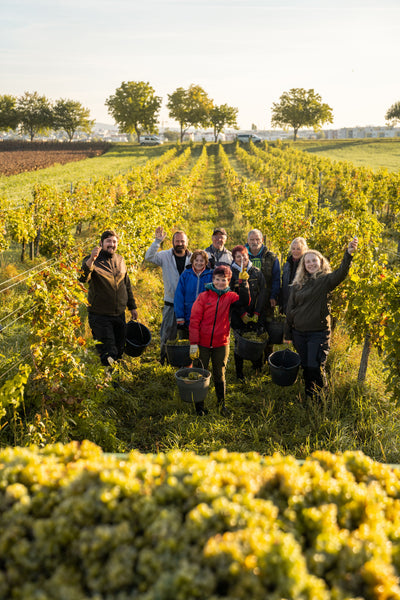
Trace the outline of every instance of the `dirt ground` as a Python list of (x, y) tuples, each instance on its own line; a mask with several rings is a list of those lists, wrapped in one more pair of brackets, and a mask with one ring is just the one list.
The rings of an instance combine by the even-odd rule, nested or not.
[(65, 164), (69, 162), (82, 160), (86, 158), (90, 158), (101, 155), (109, 148), (109, 144), (101, 142), (71, 142), (60, 143), (48, 142), (20, 142), (0, 142), (0, 174), (8, 176), (49, 167), (55, 164)]

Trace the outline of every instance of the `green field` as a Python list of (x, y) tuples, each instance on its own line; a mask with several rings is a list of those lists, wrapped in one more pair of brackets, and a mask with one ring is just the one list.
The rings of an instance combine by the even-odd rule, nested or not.
[[(56, 165), (52, 167), (32, 172), (23, 173), (8, 177), (0, 175), (0, 197), (5, 196), (10, 200), (14, 199), (29, 198), (35, 184), (54, 186), (58, 188), (65, 188), (79, 181), (105, 177), (125, 172), (134, 167), (144, 164), (147, 160), (160, 155), (168, 148), (173, 146), (143, 147), (135, 143), (115, 144), (111, 149), (102, 156), (62, 165)], [(336, 161), (349, 161), (358, 166), (370, 167), (376, 169), (383, 167), (391, 171), (400, 171), (400, 139), (386, 140), (363, 140), (295, 141), (294, 148), (329, 158)], [(226, 144), (227, 148), (232, 144)]]
[(69, 163), (63, 165), (57, 164), (51, 167), (31, 172), (27, 172), (7, 177), (0, 174), (0, 197), (5, 196), (9, 199), (29, 198), (35, 185), (47, 185), (63, 189), (79, 181), (85, 181), (102, 177), (106, 177), (126, 172), (136, 166), (141, 166), (148, 160), (158, 156), (166, 151), (167, 146), (149, 147), (145, 148), (136, 144), (115, 144), (111, 149), (101, 156)]
[[(233, 420), (221, 420), (215, 410), (216, 403), (213, 386), (207, 401), (211, 413), (203, 420), (195, 419), (193, 408), (180, 400), (175, 381), (175, 368), (158, 364), (158, 338), (162, 301), (161, 271), (145, 263), (133, 275), (140, 318), (150, 329), (154, 339), (141, 358), (124, 360), (120, 375), (123, 391), (98, 383), (95, 396), (87, 395), (87, 416), (72, 404), (59, 412), (52, 406), (26, 406), (26, 415), (16, 422), (14, 431), (7, 422), (1, 432), (4, 441), (24, 446), (29, 442), (49, 442), (87, 437), (107, 451), (123, 452), (136, 448), (144, 452), (167, 451), (173, 449), (191, 450), (203, 454), (224, 448), (234, 451), (257, 451), (263, 454), (271, 454), (276, 451), (304, 458), (317, 449), (326, 449), (333, 452), (362, 449), (366, 454), (382, 461), (399, 462), (400, 419), (398, 406), (391, 402), (382, 377), (384, 366), (380, 357), (374, 350), (371, 354), (366, 383), (361, 386), (356, 381), (361, 352), (361, 346), (351, 345), (347, 332), (337, 327), (329, 360), (331, 392), (321, 406), (306, 406), (302, 401), (302, 380), (287, 389), (273, 384), (267, 365), (259, 376), (253, 372), (250, 363), (245, 363), (246, 384), (236, 382), (232, 357), (228, 366), (228, 402), (234, 413)], [(224, 179), (215, 144), (207, 144), (207, 170), (201, 182), (192, 192), (187, 213), (182, 220), (175, 219), (174, 225), (187, 231), (192, 249), (209, 245), (212, 228), (217, 224), (229, 229), (228, 248), (244, 241), (249, 223), (234, 203)], [(122, 144), (114, 147), (102, 157), (9, 178), (9, 193), (18, 193), (19, 182), (29, 190), (39, 178), (43, 184), (48, 176), (61, 185), (102, 174), (107, 176), (142, 164), (172, 147), (144, 148), (134, 144)], [(15, 274), (6, 268), (27, 269), (31, 262), (19, 263), (19, 249), (15, 245), (4, 253), (2, 280)], [(202, 151), (202, 144), (193, 146), (189, 162), (182, 167), (181, 172), (172, 174), (165, 187), (175, 190), (179, 189), (179, 176), (186, 174), (194, 167)], [(22, 328), (13, 337), (11, 328), (3, 332), (3, 355), (12, 355), (17, 345), (25, 346), (26, 331)], [(244, 175), (246, 170), (235, 155), (234, 144), (225, 144), (224, 148), (234, 169)], [(101, 380), (102, 373), (96, 356), (91, 356), (88, 367), (95, 381)], [(19, 297), (11, 290), (6, 297), (10, 308), (7, 312), (18, 309)], [(99, 232), (87, 223), (79, 242)], [(145, 247), (152, 242), (154, 232), (151, 228)], [(86, 323), (83, 335), (90, 341), (91, 336)], [(85, 319), (86, 311), (82, 305), (80, 312)], [(365, 146), (360, 144), (353, 147), (365, 150)], [(41, 420), (36, 419), (36, 413), (43, 416)]]
[(305, 141), (299, 140), (293, 143), (295, 147), (301, 150), (329, 158), (335, 161), (349, 161), (359, 167), (370, 167), (376, 170), (380, 168), (385, 168), (391, 171), (396, 172), (400, 170), (400, 139), (394, 138), (392, 139), (360, 139)]

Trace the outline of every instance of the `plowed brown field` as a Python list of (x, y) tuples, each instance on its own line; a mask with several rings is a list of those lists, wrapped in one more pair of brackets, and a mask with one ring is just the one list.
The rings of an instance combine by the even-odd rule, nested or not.
[(50, 142), (0, 142), (0, 174), (8, 176), (25, 172), (37, 170), (49, 167), (58, 164), (65, 164), (69, 162), (82, 160), (86, 158), (91, 158), (103, 154), (110, 146), (110, 144), (99, 142), (90, 143), (82, 142), (62, 142), (58, 143)]

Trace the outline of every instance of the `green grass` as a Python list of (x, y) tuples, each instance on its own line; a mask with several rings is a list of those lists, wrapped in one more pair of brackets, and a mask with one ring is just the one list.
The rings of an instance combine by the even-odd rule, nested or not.
[[(176, 367), (160, 366), (157, 360), (159, 352), (158, 339), (163, 293), (160, 269), (145, 266), (136, 274), (134, 291), (139, 309), (139, 320), (147, 325), (152, 333), (152, 342), (140, 358), (124, 358), (119, 375), (120, 388), (114, 388), (110, 383), (78, 405), (66, 406), (58, 413), (46, 398), (40, 406), (26, 402), (26, 413), (21, 417), (20, 442), (26, 444), (28, 433), (30, 441), (50, 443), (57, 440), (61, 429), (78, 439), (88, 437), (107, 451), (125, 452), (133, 448), (146, 452), (158, 452), (178, 448), (204, 454), (223, 448), (233, 451), (257, 451), (264, 455), (278, 451), (303, 459), (316, 449), (325, 449), (336, 452), (352, 449), (362, 450), (375, 459), (392, 463), (400, 463), (400, 407), (390, 399), (384, 388), (382, 360), (372, 351), (366, 382), (362, 387), (356, 382), (361, 348), (351, 348), (346, 333), (336, 330), (329, 359), (330, 392), (319, 402), (304, 403), (301, 374), (295, 385), (285, 388), (274, 385), (267, 364), (259, 376), (254, 375), (249, 362), (245, 362), (246, 384), (236, 383), (232, 349), (227, 371), (227, 402), (234, 414), (228, 419), (221, 418), (217, 413), (215, 392), (212, 384), (205, 404), (211, 409), (208, 416), (196, 418), (194, 407), (181, 401), (175, 379)], [(204, 247), (210, 243), (212, 227), (216, 224), (228, 227), (237, 236), (246, 231), (241, 225), (241, 215), (230, 203), (231, 199), (219, 176), (218, 159), (210, 147), (208, 172), (203, 185), (192, 197), (192, 208), (184, 225), (192, 246)], [(165, 148), (144, 148), (128, 144), (115, 147), (103, 157), (82, 162), (101, 163), (102, 172), (112, 174), (116, 164), (137, 165), (165, 150)], [(88, 369), (96, 369), (99, 377), (106, 377), (94, 353), (88, 359)], [(82, 175), (81, 162), (60, 169)], [(6, 423), (0, 433), (6, 440), (10, 435), (10, 425)], [(8, 349), (13, 353), (18, 345), (9, 340)], [(193, 164), (202, 148), (196, 147), (191, 163)], [(237, 240), (230, 235), (227, 246), (232, 247)], [(91, 336), (86, 325), (86, 336)]]
[(337, 161), (351, 161), (355, 166), (370, 167), (376, 170), (383, 167), (391, 171), (396, 172), (400, 170), (400, 138), (393, 138), (391, 139), (357, 139), (335, 140), (304, 141), (300, 140), (292, 143), (293, 147)]
[(53, 186), (59, 188), (65, 188), (79, 181), (86, 181), (114, 175), (125, 172), (136, 166), (142, 165), (148, 160), (154, 158), (167, 151), (172, 145), (166, 145), (151, 147), (145, 147), (131, 143), (113, 145), (106, 153), (101, 156), (68, 163), (64, 165), (57, 164), (48, 168), (7, 177), (0, 175), (0, 195), (15, 200), (27, 198), (31, 196), (33, 188), (36, 184)]

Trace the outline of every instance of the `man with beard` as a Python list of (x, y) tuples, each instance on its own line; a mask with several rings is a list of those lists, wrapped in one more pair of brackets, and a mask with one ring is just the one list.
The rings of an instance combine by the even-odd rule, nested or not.
[(144, 259), (156, 265), (161, 266), (162, 270), (164, 287), (164, 303), (160, 333), (160, 363), (164, 364), (166, 357), (166, 345), (167, 341), (176, 339), (177, 335), (177, 326), (174, 308), (174, 297), (176, 288), (181, 274), (190, 263), (191, 252), (188, 249), (188, 239), (186, 235), (183, 231), (177, 231), (172, 235), (172, 249), (158, 251), (167, 234), (160, 225), (156, 230), (155, 235), (155, 240), (148, 249)]
[(133, 320), (137, 319), (137, 313), (135, 300), (133, 296), (131, 285), (124, 259), (116, 252), (118, 244), (117, 234), (112, 230), (106, 230), (101, 236), (100, 245), (94, 248), (89, 256), (84, 258), (79, 279), (82, 283), (89, 283), (88, 298), (88, 319), (92, 334), (97, 343), (97, 349), (103, 366), (111, 365), (123, 355), (126, 339), (126, 331), (125, 308), (130, 311)]

